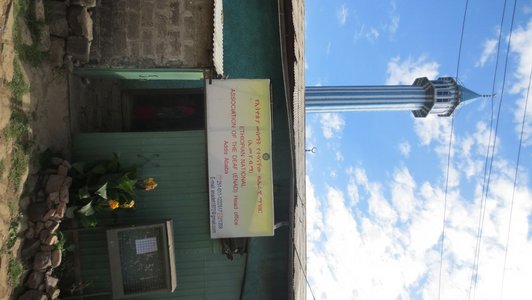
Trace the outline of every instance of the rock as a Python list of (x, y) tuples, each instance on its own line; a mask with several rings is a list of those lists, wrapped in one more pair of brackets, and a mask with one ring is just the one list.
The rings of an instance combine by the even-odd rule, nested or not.
[(34, 289), (26, 291), (23, 295), (22, 295), (17, 299), (20, 300), (47, 300), (48, 298), (46, 294), (40, 291)]
[(31, 289), (37, 289), (38, 287), (42, 282), (44, 277), (44, 273), (36, 271), (32, 271), (29, 276), (26, 283), (26, 286)]
[(43, 244), (46, 245), (55, 245), (57, 243), (58, 239), (59, 238), (55, 235), (50, 235), (45, 241)]
[[(64, 61), (63, 63), (65, 67), (66, 70), (71, 73), (73, 72), (74, 65), (72, 55), (69, 55), (68, 52), (67, 53), (64, 57)], [(90, 52), (90, 49), (89, 50)]]
[(40, 248), (42, 252), (50, 252), (54, 250), (56, 246), (50, 245), (41, 244)]
[(46, 214), (42, 217), (42, 221), (45, 222), (49, 220), (55, 216), (55, 211), (56, 213), (55, 209), (51, 209), (49, 210), (48, 210)]
[(54, 204), (58, 204), (60, 201), (59, 202), (60, 195), (60, 191), (55, 191), (57, 192), (53, 192), (49, 194), (48, 194), (47, 198), (50, 202)]
[(63, 161), (63, 165), (69, 169), (69, 171), (72, 167), (69, 161), (65, 160)]
[(35, 202), (38, 200), (34, 197), (36, 196), (22, 196), (19, 201), (19, 211), (27, 211), (27, 209), (30, 203)]
[(55, 234), (55, 233), (58, 229), (60, 225), (60, 223), (56, 221), (51, 221), (50, 220), (51, 224), (48, 228), (48, 230), (49, 230), (51, 234)]
[(41, 231), (45, 228), (45, 226), (43, 222), (37, 222), (35, 225), (35, 236), (39, 235)]
[(64, 217), (66, 210), (66, 203), (64, 202), (60, 202), (60, 203), (57, 207), (55, 211), (55, 217), (56, 219), (60, 219), (64, 218)]
[(42, 28), (41, 29), (39, 38), (39, 42), (38, 46), (39, 50), (40, 50), (44, 52), (49, 51), (51, 45), (50, 36), (50, 32), (49, 27), (48, 25), (44, 25), (40, 27)]
[(46, 204), (48, 204), (48, 207), (53, 207), (57, 206), (58, 203), (59, 205), (59, 193), (57, 192), (52, 192), (54, 193), (50, 193), (46, 199)]
[(70, 187), (72, 183), (72, 178), (67, 176), (65, 179), (65, 180), (62, 186), (60, 187), (65, 188), (68, 190)]
[[(56, 205), (60, 202), (59, 201), (60, 192), (53, 192), (48, 195), (47, 199), (49, 202), (49, 204), (52, 204)], [(51, 207), (50, 205), (48, 206)]]
[(40, 22), (44, 22), (45, 20), (45, 11), (44, 7), (43, 0), (34, 0), (33, 5), (34, 3), (34, 16), (36, 21)]
[(33, 270), (38, 271), (45, 271), (46, 269), (47, 268), (51, 266), (51, 252), (37, 252), (34, 257), (33, 266)]
[(57, 174), (60, 175), (67, 176), (68, 174), (69, 169), (65, 166), (64, 165), (60, 165), (57, 170)]
[(52, 289), (57, 287), (58, 281), (59, 281), (58, 278), (51, 276), (46, 276), (45, 280), (46, 290), (48, 291)]
[(47, 181), (46, 185), (46, 189), (45, 189), (47, 193), (58, 192), (60, 191), (61, 187), (65, 181), (66, 180), (66, 176), (62, 175), (50, 175)]
[(92, 41), (93, 37), (93, 21), (86, 7), (75, 6), (71, 6), (68, 11), (68, 23), (71, 35), (81, 36), (85, 37), (88, 41)]
[[(47, 175), (56, 174), (57, 172), (57, 170), (56, 169), (49, 168), (47, 169), (43, 170), (45, 171), (41, 171), (41, 173)], [(52, 37), (51, 40), (53, 40)]]
[(33, 256), (39, 251), (40, 247), (40, 240), (35, 238), (33, 239), (27, 239), (25, 240), (21, 249), (21, 256), (22, 260), (26, 260)]
[(35, 232), (34, 228), (30, 226), (26, 231), (24, 235), (26, 239), (33, 239), (35, 236)]
[(58, 166), (62, 164), (63, 163), (63, 159), (59, 157), (52, 157), (50, 163), (51, 161), (51, 164), (57, 167)]
[(62, 189), (61, 189), (59, 202), (62, 203), (69, 203), (69, 187), (68, 187), (65, 185), (63, 185)]
[(82, 31), (81, 25), (79, 20), (78, 19), (79, 16), (88, 14), (87, 9), (86, 7), (76, 6), (70, 6), (68, 9), (67, 13), (67, 17), (70, 33), (72, 35), (81, 36), (83, 32)]
[(46, 213), (48, 211), (48, 207), (46, 203), (44, 202), (39, 202), (37, 203), (32, 203), (28, 205), (27, 211), (27, 215), (30, 221), (35, 222), (40, 221)]
[[(57, 37), (66, 38), (68, 35), (68, 23), (66, 18), (61, 18), (63, 19), (57, 19), (52, 21), (51, 20), (49, 24), (50, 30), (50, 34), (53, 36)], [(49, 1), (52, 2), (54, 1)]]
[(62, 259), (62, 252), (58, 249), (56, 250), (54, 250), (51, 254), (51, 263), (53, 268), (54, 268), (58, 267), (61, 263)]
[(85, 10), (83, 13), (78, 16), (78, 22), (79, 22), (81, 26), (82, 36), (86, 37), (88, 41), (92, 41), (93, 39), (93, 21), (90, 14)]
[(58, 299), (60, 294), (60, 290), (57, 288), (55, 288), (51, 290), (48, 293), (48, 294), (51, 300), (53, 300)]
[(20, 22), (18, 22), (19, 30), (19, 32), (22, 44), (29, 46), (33, 45), (33, 41), (30, 30), (29, 29), (25, 21), (24, 20), (20, 20)]
[(48, 229), (44, 229), (40, 232), (39, 237), (39, 241), (40, 239), (41, 243), (43, 243), (47, 240), (50, 235), (50, 233)]
[(88, 8), (92, 8), (96, 7), (96, 0), (70, 0), (70, 4), (73, 5), (75, 5), (84, 6)]
[[(65, 53), (65, 40), (62, 38), (51, 36), (50, 41), (51, 39), (51, 42), (49, 54), (48, 58), (50, 62), (53, 67), (59, 68), (63, 66), (63, 61)], [(55, 174), (55, 169), (54, 172)]]

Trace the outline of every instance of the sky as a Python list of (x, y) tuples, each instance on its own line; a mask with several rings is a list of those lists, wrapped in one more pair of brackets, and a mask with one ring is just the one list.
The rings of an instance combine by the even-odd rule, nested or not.
[[(469, 1), (460, 53), (460, 37), (466, 1), (377, 0), (369, 1), (306, 0), (306, 86), (410, 84), (418, 77), (456, 76), (463, 85), (480, 94), (496, 93), (495, 98), (479, 99), (455, 112), (449, 166), (448, 161), (451, 118), (430, 117), (416, 120), (410, 112), (308, 113), (306, 121), (306, 147), (316, 147), (316, 153), (307, 153), (307, 253), (308, 299), (396, 299), (532, 299), (532, 102), (525, 111), (525, 103), (532, 66), (532, 1), (517, 1), (513, 26), (511, 30), (513, 0), (508, 1), (501, 27), (504, 1)], [(526, 114), (517, 177), (515, 177), (523, 114)]]

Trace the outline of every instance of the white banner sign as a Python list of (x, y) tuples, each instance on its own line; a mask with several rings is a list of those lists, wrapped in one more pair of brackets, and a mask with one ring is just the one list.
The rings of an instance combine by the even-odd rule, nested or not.
[(274, 234), (273, 191), (271, 148), (270, 80), (253, 80), (239, 79), (237, 80), (218, 80), (206, 81), (206, 99), (207, 121), (209, 190), (211, 238), (270, 236)]

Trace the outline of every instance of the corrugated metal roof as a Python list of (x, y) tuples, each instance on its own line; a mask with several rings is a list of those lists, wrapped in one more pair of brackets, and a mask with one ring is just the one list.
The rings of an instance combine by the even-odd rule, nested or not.
[[(173, 219), (174, 227), (174, 243), (177, 277), (177, 288), (174, 293), (147, 296), (134, 299), (239, 299), (245, 264), (245, 256), (235, 256), (233, 261), (228, 260), (221, 252), (219, 241), (210, 239), (208, 207), (205, 136), (205, 131), (185, 131), (181, 132), (115, 133), (80, 134), (74, 137), (73, 144), (74, 161), (88, 161), (98, 159), (109, 159), (113, 152), (120, 155), (120, 160), (124, 165), (139, 164), (141, 177), (154, 177), (159, 184), (154, 191), (137, 193), (136, 208), (133, 213), (125, 212), (119, 215), (118, 222), (128, 224), (152, 220)], [(85, 293), (110, 291), (110, 278), (105, 231), (97, 231), (80, 232), (80, 252), (82, 279), (90, 284)]]
[(289, 78), (292, 100), (292, 113), (293, 151), (293, 155), (295, 163), (294, 171), (295, 189), (292, 225), (293, 235), (293, 264), (294, 268), (293, 281), (294, 299), (306, 299), (307, 286), (306, 271), (306, 214), (305, 175), (305, 113), (304, 102), (305, 80), (304, 75), (305, 71), (304, 50), (304, 0), (290, 0), (290, 11), (285, 12), (291, 17), (291, 22), (287, 22), (287, 34), (286, 38), (287, 47), (291, 52), (287, 53), (288, 59), (288, 68), (290, 72), (289, 76), (294, 76)]
[(224, 56), (223, 49), (223, 20), (224, 22), (223, 13), (223, 0), (214, 0), (214, 23), (213, 46), (213, 63), (217, 74), (222, 75), (224, 74), (224, 70), (223, 66), (224, 60), (223, 61)]

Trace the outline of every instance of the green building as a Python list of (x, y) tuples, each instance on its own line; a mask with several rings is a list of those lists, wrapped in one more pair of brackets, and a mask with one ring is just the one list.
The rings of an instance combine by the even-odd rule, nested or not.
[[(70, 79), (74, 161), (87, 161), (110, 158), (114, 152), (119, 155), (122, 163), (139, 165), (141, 176), (155, 177), (159, 185), (155, 191), (139, 194), (134, 212), (121, 214), (113, 221), (119, 225), (141, 224), (172, 219), (170, 243), (173, 251), (176, 287), (174, 291), (149, 294), (139, 286), (137, 299), (306, 299), (306, 251), (304, 175), (304, 13), (303, 0), (196, 1), (162, 0), (152, 1), (108, 0), (92, 10), (94, 33), (89, 62), (75, 69)], [(207, 140), (205, 108), (205, 87), (213, 79), (269, 79), (271, 84), (271, 133), (275, 230), (273, 236), (232, 239), (211, 239), (210, 234)], [(120, 271), (114, 264), (111, 268), (107, 234), (101, 230), (83, 230), (78, 233), (79, 275), (81, 280), (89, 284), (83, 291), (83, 299), (112, 299), (112, 274)], [(237, 249), (239, 253), (226, 253)]]

